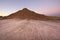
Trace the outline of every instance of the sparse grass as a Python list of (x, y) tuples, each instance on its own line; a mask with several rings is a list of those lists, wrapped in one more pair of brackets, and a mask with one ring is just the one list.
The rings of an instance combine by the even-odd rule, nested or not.
[(58, 17), (48, 16), (47, 19), (50, 20), (60, 20), (60, 17)]

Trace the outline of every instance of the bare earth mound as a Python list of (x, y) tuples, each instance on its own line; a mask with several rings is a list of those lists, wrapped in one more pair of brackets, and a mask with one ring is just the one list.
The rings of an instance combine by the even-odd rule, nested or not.
[(41, 14), (35, 13), (35, 12), (30, 10), (26, 8), (23, 9), (18, 11), (6, 17), (8, 19), (31, 19), (36, 20), (40, 20), (44, 19), (45, 21), (46, 17), (46, 16)]

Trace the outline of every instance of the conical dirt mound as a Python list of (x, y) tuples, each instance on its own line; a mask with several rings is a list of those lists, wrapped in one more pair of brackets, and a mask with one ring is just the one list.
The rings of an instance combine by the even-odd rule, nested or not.
[(23, 9), (18, 11), (8, 16), (8, 18), (12, 19), (11, 18), (23, 19), (37, 19), (35, 20), (41, 19), (45, 19), (46, 16), (41, 14), (36, 13), (26, 8)]

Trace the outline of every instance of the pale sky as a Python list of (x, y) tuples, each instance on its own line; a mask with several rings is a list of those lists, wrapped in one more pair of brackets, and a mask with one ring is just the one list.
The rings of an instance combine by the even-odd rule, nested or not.
[(24, 8), (27, 8), (38, 13), (45, 14), (60, 14), (60, 0), (0, 0), (0, 15), (6, 15), (12, 13), (13, 13)]

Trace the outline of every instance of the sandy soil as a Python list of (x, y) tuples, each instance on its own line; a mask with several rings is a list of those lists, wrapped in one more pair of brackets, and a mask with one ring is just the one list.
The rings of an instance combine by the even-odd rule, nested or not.
[(7, 20), (0, 20), (0, 40), (60, 40), (60, 22), (47, 21), (33, 20), (25, 20), (27, 19), (23, 20), (19, 20), (9, 19)]

